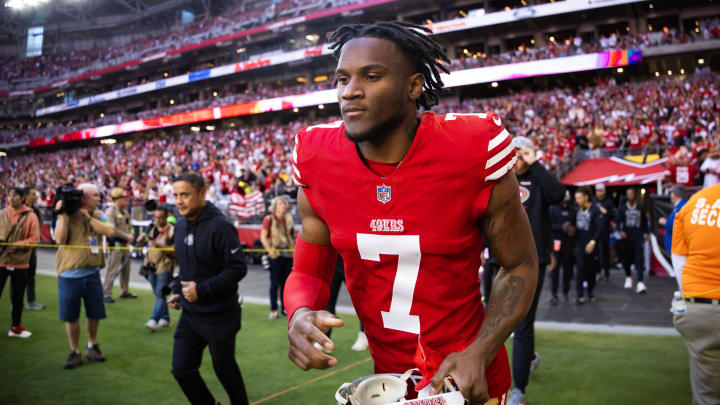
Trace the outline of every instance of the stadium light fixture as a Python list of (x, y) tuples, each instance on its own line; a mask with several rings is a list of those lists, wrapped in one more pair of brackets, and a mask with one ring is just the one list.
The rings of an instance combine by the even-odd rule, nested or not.
[(630, 26), (626, 26), (626, 32), (630, 32), (631, 29)]
[(165, 72), (163, 75), (163, 77), (167, 78), (169, 76), (168, 72)]
[(318, 105), (318, 108), (322, 110), (325, 108), (323, 104), (319, 104), (321, 105)]
[(650, 3), (649, 6), (650, 9), (653, 9), (654, 8), (654, 4), (652, 3)]
[(321, 82), (329, 80), (327, 75), (319, 75), (321, 76), (317, 76), (314, 78), (314, 82)]
[(212, 95), (214, 96), (212, 97), (217, 97), (218, 95), (217, 91), (213, 91)]
[(244, 48), (238, 48), (236, 51), (237, 55), (238, 54), (245, 52), (247, 50)]
[(100, 141), (101, 144), (112, 145), (110, 144), (114, 144), (118, 141), (115, 139), (104, 139)]
[(705, 63), (704, 58), (699, 58), (698, 61), (698, 65), (699, 63), (701, 65)]
[(685, 70), (684, 69), (680, 69), (680, 74), (685, 74)]
[(0, 151), (0, 157), (6, 157), (7, 155), (7, 153), (3, 151)]
[(213, 125), (207, 125), (206, 128), (206, 130), (211, 131), (213, 131), (217, 128)]
[(49, 0), (6, 0), (5, 3), (5, 7), (20, 10), (22, 10), (42, 5), (49, 2)]
[(100, 118), (102, 118), (104, 117), (104, 113), (100, 113), (99, 117), (100, 115)]
[(668, 70), (667, 72), (670, 77), (672, 74), (672, 70)]
[(191, 126), (190, 129), (192, 132), (198, 132), (200, 131), (200, 127), (198, 126)]
[(620, 67), (618, 69), (617, 67), (617, 71), (618, 73), (622, 73), (624, 72), (624, 68)]
[(555, 42), (555, 38), (554, 36), (550, 36), (549, 40), (554, 43)]
[(491, 87), (496, 88), (500, 85), (499, 84), (498, 82), (492, 82), (491, 85)]
[(299, 108), (295, 107), (294, 109), (293, 107), (293, 112), (297, 113), (299, 112)]
[(656, 71), (655, 74), (656, 77), (659, 77), (660, 73)]
[(303, 77), (297, 77), (296, 80), (297, 82), (302, 83), (306, 83), (307, 81), (307, 79)]

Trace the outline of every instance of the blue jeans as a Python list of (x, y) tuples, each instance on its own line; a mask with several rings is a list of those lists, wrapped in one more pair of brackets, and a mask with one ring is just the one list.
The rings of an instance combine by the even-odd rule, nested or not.
[(82, 277), (68, 277), (61, 274), (58, 279), (59, 318), (62, 321), (73, 323), (79, 319), (81, 307), (81, 301), (84, 301), (86, 314), (87, 319), (105, 319), (106, 315), (103, 298), (103, 292), (98, 269), (90, 274)]
[(168, 273), (158, 274), (153, 273), (149, 274), (149, 280), (152, 286), (152, 289), (156, 297), (155, 305), (151, 319), (158, 321), (161, 319), (170, 320), (167, 302), (165, 297), (162, 292), (162, 289), (169, 284), (171, 273), (167, 272)]

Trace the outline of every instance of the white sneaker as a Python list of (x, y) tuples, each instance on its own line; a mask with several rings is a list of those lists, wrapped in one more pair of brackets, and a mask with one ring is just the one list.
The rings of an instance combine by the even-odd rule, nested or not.
[(627, 289), (632, 289), (632, 277), (626, 277), (625, 280), (624, 288)]
[(273, 320), (278, 318), (278, 312), (276, 310), (271, 310), (268, 316), (268, 319)]
[(532, 376), (534, 372), (539, 366), (541, 362), (539, 354), (536, 352), (534, 352), (534, 358), (531, 360), (529, 373), (531, 377)]
[(153, 331), (157, 329), (158, 327), (158, 323), (153, 319), (149, 319), (145, 324), (145, 326), (149, 329)]
[(643, 294), (647, 292), (647, 289), (644, 283), (644, 282), (641, 281), (637, 283), (636, 292), (636, 293), (641, 294)]
[(25, 338), (23, 339), (29, 338), (32, 334), (32, 333), (26, 330), (21, 326), (17, 326), (19, 327), (12, 327), (8, 332), (8, 336), (10, 337), (21, 338)]
[(164, 319), (159, 319), (161, 320), (157, 321), (157, 327), (169, 327), (170, 323), (168, 320)]
[(517, 388), (513, 388), (509, 395), (509, 399), (507, 403), (509, 405), (525, 405), (526, 403), (525, 394)]
[(363, 351), (368, 349), (368, 341), (366, 336), (364, 332), (360, 331), (356, 340), (354, 344), (352, 345), (351, 350), (356, 351)]

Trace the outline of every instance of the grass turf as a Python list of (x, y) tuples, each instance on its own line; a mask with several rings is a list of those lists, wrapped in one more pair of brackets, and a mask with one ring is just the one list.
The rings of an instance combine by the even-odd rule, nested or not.
[[(187, 403), (170, 372), (173, 328), (151, 333), (143, 325), (151, 313), (154, 299), (149, 291), (135, 291), (140, 297), (135, 300), (119, 300), (106, 306), (108, 318), (101, 323), (98, 340), (108, 360), (104, 363), (85, 363), (80, 368), (68, 371), (61, 368), (69, 351), (63, 325), (58, 319), (56, 277), (37, 276), (37, 299), (48, 306), (44, 311), (24, 311), (22, 324), (34, 334), (29, 340), (0, 337), (0, 403), (55, 404), (168, 404)], [(688, 355), (681, 339), (677, 337), (638, 336), (546, 331), (537, 331), (536, 348), (541, 354), (542, 364), (531, 380), (527, 393), (530, 404), (669, 404), (690, 402)], [(302, 372), (287, 360), (286, 321), (268, 319), (266, 306), (245, 304), (243, 308), (243, 327), (237, 337), (236, 355), (252, 402), (268, 404), (334, 404), (334, 391), (342, 383), (373, 372), (368, 351), (357, 353), (349, 350), (358, 329), (357, 317), (343, 316), (346, 326), (333, 333), (339, 365), (333, 370)], [(230, 403), (213, 371), (210, 356), (206, 350), (200, 371), (217, 400), (225, 404)], [(7, 287), (0, 302), (0, 325), (10, 325), (9, 291)], [(87, 344), (84, 320), (80, 346)], [(178, 312), (171, 311), (173, 322), (178, 319)], [(303, 387), (285, 391), (299, 385)]]

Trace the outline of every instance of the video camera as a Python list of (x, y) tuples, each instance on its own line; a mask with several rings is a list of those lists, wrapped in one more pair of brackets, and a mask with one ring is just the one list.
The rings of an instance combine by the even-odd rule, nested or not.
[(144, 207), (146, 211), (151, 212), (157, 210), (159, 207), (159, 205), (156, 200), (150, 199), (144, 203)]
[(75, 188), (71, 182), (57, 188), (56, 187), (55, 198), (53, 205), (54, 207), (58, 201), (62, 201), (62, 207), (54, 213), (57, 215), (65, 213), (71, 215), (77, 212), (81, 207), (81, 200), (83, 195), (83, 191)]

